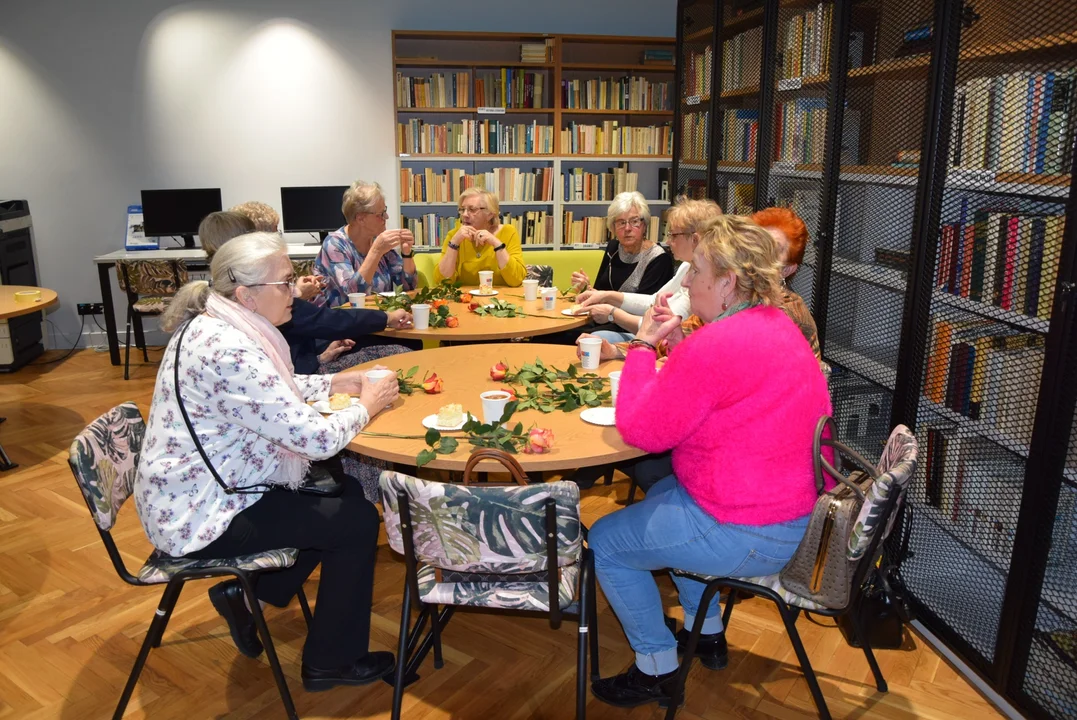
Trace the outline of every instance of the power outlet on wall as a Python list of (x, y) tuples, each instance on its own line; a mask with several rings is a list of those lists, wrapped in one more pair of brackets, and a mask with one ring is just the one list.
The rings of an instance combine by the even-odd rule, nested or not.
[(103, 314), (104, 310), (103, 303), (77, 303), (77, 312), (79, 316), (94, 315), (98, 315)]

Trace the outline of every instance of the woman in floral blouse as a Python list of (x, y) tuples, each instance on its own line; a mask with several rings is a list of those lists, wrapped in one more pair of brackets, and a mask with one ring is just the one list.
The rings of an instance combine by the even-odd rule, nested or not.
[[(252, 233), (231, 240), (216, 253), (211, 264), (212, 287), (202, 280), (182, 287), (162, 319), (162, 328), (177, 331), (167, 348), (157, 379), (134, 491), (138, 514), (154, 547), (168, 555), (207, 558), (235, 556), (279, 548), (299, 548), (299, 557), (291, 568), (262, 575), (255, 590), (260, 601), (285, 607), (320, 561), (322, 568), (316, 610), (304, 648), (302, 678), (308, 690), (369, 683), (392, 671), (392, 653), (368, 651), (374, 564), (379, 518), (373, 505), (364, 497), (358, 483), (341, 476), (346, 490), (337, 498), (291, 493), (303, 482), (309, 463), (333, 458), (375, 416), (398, 396), (395, 376), (377, 383), (365, 382), (361, 373), (294, 375), (287, 344), (275, 327), (290, 319), (295, 276), (283, 242), (276, 234)], [(252, 658), (263, 651), (239, 586), (232, 580), (209, 590), (214, 607), (224, 616), (239, 650)], [(359, 396), (358, 404), (325, 418), (305, 403), (340, 392)], [(213, 470), (204, 462), (191, 433), (195, 433)]]
[(400, 285), (406, 291), (414, 290), (418, 286), (413, 247), (414, 239), (410, 230), (386, 230), (386, 223), (388, 216), (385, 199), (379, 184), (358, 180), (343, 194), (342, 213), (347, 221), (346, 225), (328, 235), (315, 262), (315, 271), (326, 278), (326, 285), (317, 303), (338, 306), (344, 304), (349, 293), (365, 293), (390, 292)]

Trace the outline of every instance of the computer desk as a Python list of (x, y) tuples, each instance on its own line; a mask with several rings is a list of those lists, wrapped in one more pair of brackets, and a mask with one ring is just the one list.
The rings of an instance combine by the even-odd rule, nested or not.
[[(110, 277), (110, 269), (114, 268), (116, 261), (164, 260), (183, 260), (190, 270), (205, 270), (208, 266), (206, 253), (200, 249), (167, 249), (134, 251), (121, 250), (94, 257), (94, 262), (97, 266), (105, 321), (105, 328), (111, 363), (114, 367), (121, 364), (119, 339), (112, 292), (115, 285)], [(321, 249), (320, 244), (303, 245), (288, 244), (288, 255), (293, 260), (313, 260)]]

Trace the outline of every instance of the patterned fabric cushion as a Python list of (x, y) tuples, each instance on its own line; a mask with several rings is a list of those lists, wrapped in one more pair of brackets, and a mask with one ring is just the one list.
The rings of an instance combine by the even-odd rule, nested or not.
[[(916, 439), (905, 425), (898, 425), (892, 432), (884, 449), (877, 469), (881, 474), (870, 486), (848, 541), (847, 554), (851, 562), (860, 559), (867, 550), (874, 536), (886, 502), (893, 488), (902, 488), (908, 483), (914, 472), (917, 462), (918, 445)], [(890, 515), (890, 524), (885, 531), (885, 535), (889, 533), (897, 516), (896, 512)]]
[(526, 279), (538, 279), (540, 287), (553, 287), (554, 271), (553, 266), (540, 264), (526, 264)]
[(146, 428), (137, 406), (132, 402), (125, 402), (99, 417), (77, 435), (69, 450), (69, 464), (98, 527), (104, 531), (110, 530), (114, 524), (118, 511), (132, 491)]
[[(185, 264), (182, 260), (142, 260), (138, 261), (116, 261), (116, 271), (121, 291), (131, 291), (138, 295), (174, 295), (180, 287), (188, 282), (188, 276)], [(124, 270), (126, 266), (126, 277), (130, 280), (130, 288), (126, 283)]]
[(468, 572), (519, 573), (541, 571), (547, 568), (545, 533), (545, 503), (548, 497), (556, 502), (558, 534), (558, 564), (564, 567), (578, 562), (582, 546), (581, 524), (579, 518), (579, 487), (573, 482), (560, 482), (521, 486), (469, 486), (420, 480), (401, 473), (386, 471), (380, 477), (385, 525), (391, 548), (400, 554), (404, 552), (396, 493), (401, 489), (409, 496), (416, 556), (419, 561), (444, 569)]
[(229, 566), (249, 571), (291, 567), (300, 553), (297, 549), (288, 548), (273, 550), (230, 558), (210, 559), (198, 559), (170, 556), (155, 550), (138, 572), (137, 577), (143, 582), (149, 584), (167, 583), (175, 574), (185, 570), (202, 569)]
[(293, 271), (297, 278), (300, 277), (315, 275), (314, 266), (314, 259), (304, 259), (300, 260), (292, 259)]
[(171, 301), (172, 297), (152, 296), (142, 296), (132, 306), (135, 311), (144, 314), (158, 314), (163, 313)]
[[(535, 582), (509, 581), (481, 582), (437, 582), (434, 566), (425, 565), (418, 572), (420, 598), (424, 603), (545, 612), (549, 611), (549, 587), (547, 581)], [(562, 566), (558, 591), (558, 602), (561, 609), (567, 608), (574, 600), (580, 572), (579, 565)]]

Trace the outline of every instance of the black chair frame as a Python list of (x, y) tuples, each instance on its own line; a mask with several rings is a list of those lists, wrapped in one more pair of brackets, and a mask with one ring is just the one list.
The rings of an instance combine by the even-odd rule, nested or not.
[[(419, 565), (415, 553), (412, 522), (408, 494), (399, 490), (397, 496), (406, 570), (403, 604), (401, 614), (392, 714), (392, 720), (400, 720), (404, 688), (419, 679), (418, 670), (429, 651), (433, 648), (435, 669), (443, 666), (441, 634), (455, 610), (455, 606), (447, 606), (439, 611), (438, 606), (419, 601), (418, 573)], [(590, 649), (591, 681), (599, 679), (599, 652), (596, 598), (597, 591), (592, 550), (586, 547), (581, 551), (578, 612), (562, 611), (557, 600), (560, 574), (558, 564), (556, 502), (551, 498), (545, 502), (545, 525), (547, 560), (547, 577), (550, 607), (547, 614), (551, 629), (559, 629), (563, 616), (575, 617), (578, 621), (576, 718), (583, 720), (586, 714), (587, 688), (588, 644)], [(413, 603), (418, 603), (420, 611), (413, 626), (410, 621)], [(431, 627), (423, 637), (426, 622), (432, 618)]]
[[(122, 718), (151, 649), (159, 647), (171, 615), (185, 583), (189, 581), (229, 576), (237, 578), (249, 605), (281, 698), (289, 718), (297, 720), (297, 714), (261, 608), (254, 591), (256, 578), (262, 572), (273, 572), (276, 568), (260, 571), (250, 571), (231, 566), (219, 566), (211, 568), (202, 568), (180, 571), (170, 578), (166, 585), (156, 611), (113, 716), (114, 720)], [(95, 524), (116, 571), (124, 582), (136, 586), (151, 586), (160, 584), (144, 582), (127, 570), (110, 531), (103, 530)], [(304, 592), (301, 587), (297, 594), (308, 628), (313, 617)]]
[[(729, 588), (730, 592), (723, 614), (723, 623), (727, 628), (737, 593), (764, 598), (775, 603), (801, 667), (821, 719), (831, 720), (831, 716), (814, 671), (796, 627), (796, 622), (803, 609), (789, 604), (777, 593), (769, 588), (733, 578), (710, 579), (689, 573), (679, 572), (681, 576), (707, 583), (687, 642), (675, 684), (674, 697), (681, 698), (710, 603), (721, 587)], [(861, 626), (859, 615), (855, 611), (860, 602), (869, 573), (875, 572), (876, 563), (882, 552), (881, 542), (894, 512), (898, 512), (902, 506), (907, 485), (896, 487), (887, 499), (875, 533), (867, 550), (857, 563), (853, 578), (849, 602), (843, 609), (810, 609), (811, 614), (829, 617), (838, 617), (850, 612), (854, 627), (879, 691), (886, 693), (889, 689), (870, 646), (868, 629)], [(679, 703), (670, 703), (665, 720), (673, 720)]]

